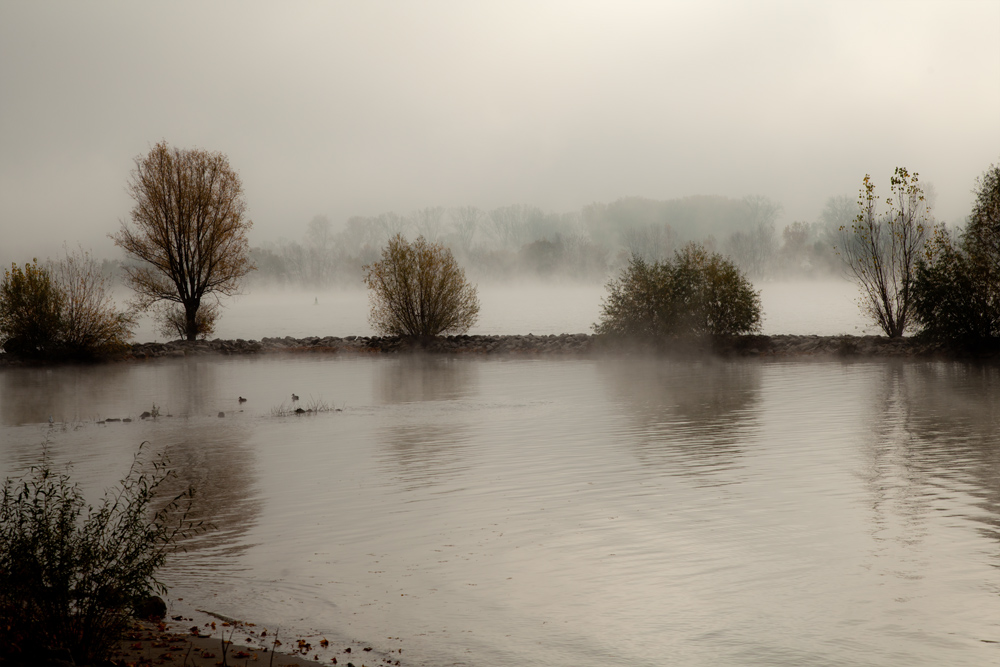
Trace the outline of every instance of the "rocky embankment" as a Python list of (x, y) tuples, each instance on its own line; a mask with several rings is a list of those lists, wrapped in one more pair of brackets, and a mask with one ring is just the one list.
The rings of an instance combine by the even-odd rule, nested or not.
[(213, 354), (234, 355), (287, 353), (292, 354), (328, 353), (383, 354), (419, 352), (441, 354), (530, 355), (571, 355), (584, 356), (613, 353), (633, 353), (651, 351), (667, 354), (714, 354), (723, 356), (792, 358), (821, 356), (840, 357), (914, 357), (949, 356), (940, 345), (910, 338), (890, 339), (879, 336), (738, 336), (696, 341), (661, 341), (651, 345), (612, 340), (593, 334), (541, 335), (467, 335), (418, 338), (350, 336), (346, 337), (266, 338), (259, 341), (247, 340), (176, 341), (165, 343), (145, 343), (133, 345), (129, 357), (136, 359), (195, 356)]

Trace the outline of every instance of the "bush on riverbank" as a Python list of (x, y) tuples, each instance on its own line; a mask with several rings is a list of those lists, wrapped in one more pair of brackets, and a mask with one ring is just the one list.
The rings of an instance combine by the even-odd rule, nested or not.
[(974, 207), (966, 229), (955, 238), (942, 226), (936, 229), (927, 249), (926, 258), (918, 264), (913, 290), (915, 317), (922, 327), (921, 334), (930, 339), (946, 342), (967, 349), (996, 348), (1000, 343), (1000, 166), (992, 165), (979, 180)]
[(130, 313), (117, 311), (111, 298), (111, 279), (102, 273), (100, 266), (89, 253), (79, 250), (67, 253), (63, 261), (47, 266), (41, 265), (35, 260), (20, 267), (15, 263), (5, 274), (0, 286), (0, 348), (17, 357), (31, 358), (86, 359), (124, 352), (135, 324)]
[(8, 353), (20, 356), (44, 355), (53, 351), (57, 344), (61, 327), (61, 315), (65, 297), (55, 284), (51, 272), (38, 264), (37, 259), (20, 267), (15, 263), (6, 271), (0, 287), (0, 344)]
[(199, 528), (186, 518), (193, 492), (189, 489), (157, 508), (158, 492), (172, 475), (163, 456), (147, 461), (146, 450), (141, 446), (129, 472), (117, 487), (107, 492), (96, 510), (87, 504), (78, 485), (72, 483), (68, 474), (54, 469), (47, 457), (24, 478), (5, 480), (0, 501), (0, 659), (30, 662), (35, 651), (49, 649), (68, 650), (79, 665), (106, 659), (129, 623), (135, 602), (165, 588), (155, 575), (182, 536)]
[(382, 259), (364, 267), (366, 284), (370, 290), (372, 308), (370, 319), (373, 328), (381, 334), (396, 336), (436, 336), (443, 333), (464, 334), (478, 320), (479, 304), (476, 288), (466, 281), (464, 270), (460, 267), (449, 249), (440, 244), (430, 243), (420, 236), (410, 244), (398, 233), (382, 251)]
[(759, 331), (761, 322), (760, 298), (748, 280), (733, 263), (716, 253), (710, 253), (702, 246), (691, 244), (676, 253), (672, 260), (651, 263), (634, 255), (619, 277), (608, 284), (609, 295), (602, 305), (601, 321), (593, 326), (597, 334), (641, 338), (745, 334)]

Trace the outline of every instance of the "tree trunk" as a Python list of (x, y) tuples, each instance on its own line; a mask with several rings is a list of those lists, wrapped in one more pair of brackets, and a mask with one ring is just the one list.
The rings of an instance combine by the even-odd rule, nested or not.
[(184, 304), (186, 321), (186, 340), (191, 341), (196, 340), (199, 333), (197, 321), (197, 314), (200, 302), (195, 301)]

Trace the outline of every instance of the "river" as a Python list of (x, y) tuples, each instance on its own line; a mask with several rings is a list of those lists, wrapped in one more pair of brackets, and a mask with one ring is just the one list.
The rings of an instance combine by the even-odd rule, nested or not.
[[(295, 635), (359, 641), (408, 665), (936, 665), (1000, 665), (1000, 402), (1000, 372), (994, 367), (930, 361), (849, 361), (671, 360), (657, 358), (529, 359), (317, 356), (176, 359), (87, 367), (7, 368), (0, 371), (0, 473), (12, 476), (39, 460), (44, 443), (56, 464), (73, 463), (73, 478), (96, 495), (124, 474), (140, 442), (169, 455), (179, 483), (197, 488), (197, 509), (215, 528), (190, 540), (164, 572), (173, 610), (206, 609)], [(293, 391), (299, 403), (332, 409), (307, 416), (287, 415)], [(156, 404), (161, 417), (141, 422), (138, 414)], [(136, 421), (97, 423), (108, 417), (132, 417)]]

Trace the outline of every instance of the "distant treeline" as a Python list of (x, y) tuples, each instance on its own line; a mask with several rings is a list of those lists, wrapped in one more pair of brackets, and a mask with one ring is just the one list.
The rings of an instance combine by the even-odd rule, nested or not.
[[(283, 240), (250, 248), (257, 270), (248, 277), (253, 284), (275, 286), (362, 286), (362, 266), (376, 261), (389, 238), (399, 233), (412, 240), (419, 236), (449, 247), (471, 280), (489, 282), (522, 279), (554, 279), (602, 283), (625, 267), (633, 254), (649, 261), (664, 261), (689, 242), (702, 243), (708, 251), (726, 255), (752, 279), (817, 277), (844, 272), (837, 250), (840, 226), (851, 227), (858, 213), (856, 200), (847, 196), (829, 197), (816, 222), (797, 221), (779, 226), (780, 204), (760, 195), (736, 199), (719, 196), (693, 196), (675, 200), (655, 200), (636, 197), (623, 198), (610, 203), (594, 203), (571, 213), (547, 213), (536, 207), (518, 204), (487, 211), (473, 206), (453, 208), (435, 207), (422, 209), (405, 216), (392, 212), (370, 217), (353, 216), (338, 229), (326, 216), (315, 216), (308, 224), (302, 240)], [(105, 260), (102, 272), (115, 275), (118, 262)]]
[(619, 271), (633, 254), (651, 261), (668, 259), (687, 242), (699, 241), (709, 249), (727, 255), (752, 278), (816, 276), (842, 270), (835, 249), (839, 226), (852, 224), (858, 204), (849, 197), (830, 197), (816, 222), (796, 221), (777, 229), (782, 206), (763, 196), (752, 196), (736, 199), (719, 196), (696, 196), (664, 201), (632, 197), (606, 204), (596, 203), (570, 213), (554, 214), (521, 203), (488, 211), (472, 206), (454, 208), (434, 207), (422, 209), (405, 216), (392, 212), (370, 217), (352, 217), (338, 230), (326, 217), (318, 216), (309, 222), (303, 240), (285, 240), (252, 248), (252, 256), (258, 270), (251, 279), (257, 284), (342, 286), (361, 284), (362, 266), (375, 261), (389, 238), (398, 233), (412, 239), (421, 236), (449, 247), (473, 281), (497, 281), (524, 278), (552, 278), (598, 282)]

